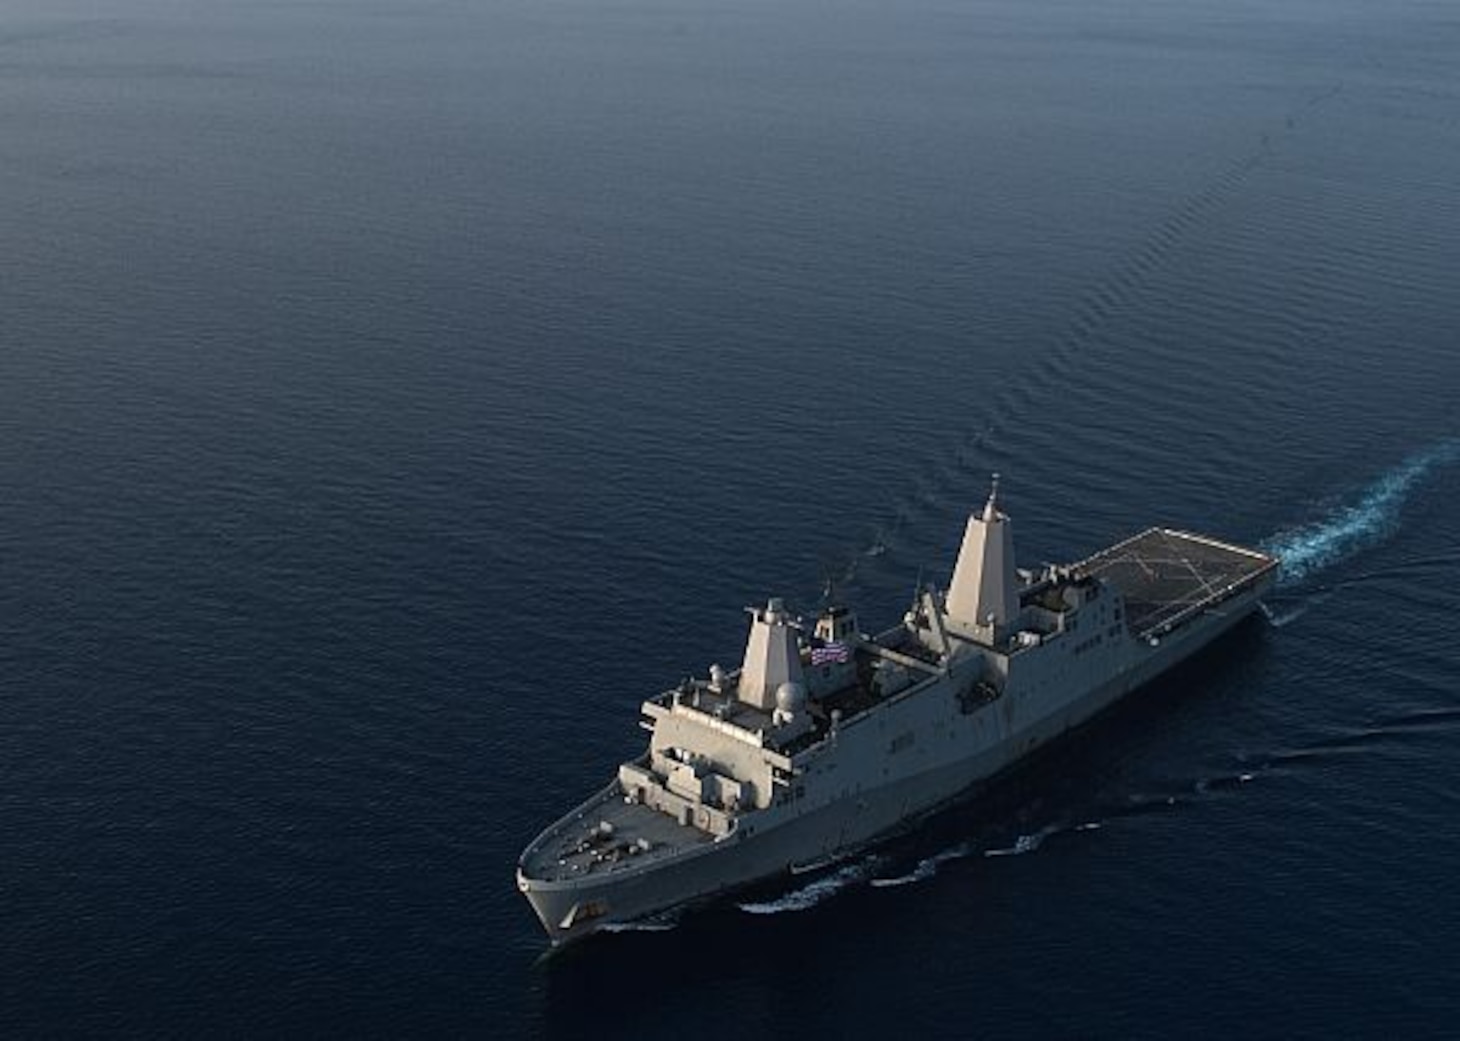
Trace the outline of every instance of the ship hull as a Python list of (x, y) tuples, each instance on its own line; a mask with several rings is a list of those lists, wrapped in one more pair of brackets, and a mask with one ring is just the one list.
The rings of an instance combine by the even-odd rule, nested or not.
[(1262, 583), (1223, 603), (1221, 612), (1210, 612), (1163, 636), (1155, 645), (1135, 645), (1134, 656), (1118, 673), (1006, 736), (995, 745), (879, 786), (867, 787), (759, 830), (740, 829), (712, 844), (696, 847), (673, 859), (588, 879), (547, 881), (518, 876), (518, 883), (555, 945), (611, 925), (631, 922), (692, 902), (706, 900), (806, 865), (834, 859), (866, 845), (949, 803), (1023, 759), (1027, 754), (1072, 730), (1202, 648), (1251, 615), (1269, 583)]

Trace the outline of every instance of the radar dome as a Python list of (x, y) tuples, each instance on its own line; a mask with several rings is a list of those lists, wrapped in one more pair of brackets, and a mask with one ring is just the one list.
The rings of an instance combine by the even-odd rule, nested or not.
[(801, 683), (793, 681), (787, 681), (780, 684), (776, 692), (776, 705), (780, 711), (790, 714), (801, 713), (805, 708), (807, 695), (805, 688)]

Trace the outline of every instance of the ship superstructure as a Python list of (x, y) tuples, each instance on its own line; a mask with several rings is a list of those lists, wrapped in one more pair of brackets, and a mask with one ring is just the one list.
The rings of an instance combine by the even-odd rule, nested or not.
[(988, 501), (970, 516), (948, 589), (921, 588), (901, 623), (872, 637), (861, 632), (854, 612), (832, 606), (810, 623), (793, 616), (778, 598), (750, 611), (750, 629), (741, 668), (711, 670), (643, 703), (641, 724), (652, 735), (644, 755), (622, 765), (612, 782), (536, 837), (519, 858), (517, 881), (555, 943), (584, 934), (611, 922), (631, 921), (790, 870), (833, 860), (947, 801), (1083, 721), (1212, 640), (1251, 612), (1274, 579), (1277, 560), (1257, 551), (1178, 531), (1155, 527), (1072, 565), (1022, 572), (1015, 565), (1011, 522), (1000, 506), (997, 475)]

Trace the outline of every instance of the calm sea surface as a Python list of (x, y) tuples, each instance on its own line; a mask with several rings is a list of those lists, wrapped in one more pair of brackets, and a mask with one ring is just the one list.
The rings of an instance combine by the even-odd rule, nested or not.
[[(1106, 0), (486, 0), (293, 2), (10, 0), (0, 12), (0, 1034), (478, 1035), (491, 1037), (1454, 1036), (1460, 983), (1460, 8), (1445, 2)], [(1073, 559), (1152, 522), (1194, 528), (1284, 551), (1289, 569), (1265, 616), (974, 801), (824, 877), (769, 887), (651, 932), (618, 933), (552, 959), (512, 876), (521, 845), (640, 749), (639, 700), (742, 649), (745, 605), (775, 593), (814, 611), (828, 580), (876, 626), (900, 616), (919, 573), (946, 582), (963, 520), (1001, 470), (1023, 563)]]

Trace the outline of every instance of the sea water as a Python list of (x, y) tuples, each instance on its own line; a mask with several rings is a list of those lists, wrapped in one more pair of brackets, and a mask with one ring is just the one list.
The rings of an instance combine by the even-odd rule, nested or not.
[[(0, 20), (0, 974), (3, 1033), (730, 1037), (1444, 1034), (1454, 1024), (1460, 737), (1460, 466), (1456, 466), (1460, 247), (1460, 23), (1445, 4), (851, 0), (224, 3), (220, 0), (17, 1)], [(1265, 614), (988, 792), (861, 857), (553, 957), (512, 876), (519, 849), (642, 748), (638, 701), (742, 653), (744, 606), (778, 594), (804, 612), (835, 596), (875, 628), (899, 618), (918, 579), (945, 583), (967, 511), (981, 502), (997, 470), (1023, 565), (1072, 560), (1153, 523), (1193, 529), (1280, 552), (1285, 571)]]

